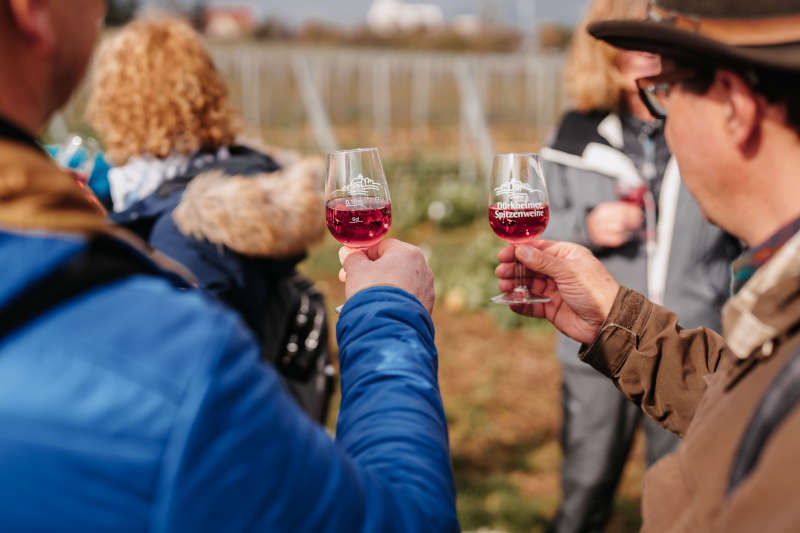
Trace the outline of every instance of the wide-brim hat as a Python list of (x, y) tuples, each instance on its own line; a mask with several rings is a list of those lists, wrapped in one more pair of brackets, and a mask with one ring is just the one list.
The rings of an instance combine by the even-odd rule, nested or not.
[(649, 4), (647, 20), (611, 20), (592, 23), (587, 29), (593, 36), (619, 48), (652, 52), (677, 59), (723, 66), (755, 67), (800, 72), (800, 0), (654, 0)]

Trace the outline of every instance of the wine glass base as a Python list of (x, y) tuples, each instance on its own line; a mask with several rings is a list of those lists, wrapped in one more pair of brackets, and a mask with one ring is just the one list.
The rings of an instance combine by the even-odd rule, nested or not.
[(535, 303), (545, 303), (550, 301), (549, 297), (538, 296), (533, 294), (516, 292), (509, 292), (492, 297), (490, 300), (493, 303), (507, 305), (532, 304)]

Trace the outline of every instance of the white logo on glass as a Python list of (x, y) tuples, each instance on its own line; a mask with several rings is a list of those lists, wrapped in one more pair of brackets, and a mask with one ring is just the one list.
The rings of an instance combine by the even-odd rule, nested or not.
[(365, 208), (364, 199), (368, 197), (375, 198), (381, 198), (381, 195), (373, 193), (380, 193), (382, 189), (381, 185), (376, 181), (360, 174), (356, 177), (351, 179), (349, 183), (337, 191), (341, 196), (348, 197), (345, 201), (347, 207)]
[(381, 187), (378, 182), (377, 182), (360, 174), (357, 177), (352, 179), (348, 185), (341, 189), (342, 192), (351, 196), (367, 196), (370, 191), (381, 191)]
[(546, 197), (543, 191), (534, 188), (529, 184), (521, 181), (517, 178), (512, 178), (512, 180), (500, 186), (495, 188), (495, 195), (504, 199), (504, 202), (500, 202), (498, 207), (503, 208), (521, 209), (541, 207), (545, 202)]

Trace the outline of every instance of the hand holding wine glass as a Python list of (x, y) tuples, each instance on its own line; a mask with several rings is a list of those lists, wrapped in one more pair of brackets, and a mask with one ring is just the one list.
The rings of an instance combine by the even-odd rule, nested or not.
[(377, 245), (365, 250), (342, 248), (339, 253), (345, 285), (347, 299), (365, 288), (377, 286), (391, 286), (400, 288), (417, 297), (430, 314), (432, 310), (435, 297), (433, 274), (425, 259), (424, 255), (418, 247), (395, 239), (385, 239)]
[(619, 291), (620, 286), (600, 261), (587, 249), (575, 243), (540, 240), (514, 247), (509, 245), (498, 253), (500, 264), (496, 270), (501, 291), (511, 291), (517, 283), (518, 266), (521, 262), (527, 271), (525, 281), (534, 292), (548, 297), (544, 303), (522, 304), (513, 304), (509, 307), (515, 312), (528, 316), (547, 319), (563, 333), (579, 342), (590, 343), (596, 338), (611, 309)]
[[(495, 157), (490, 182), (488, 218), (490, 225), (495, 233), (502, 239), (511, 244), (520, 244), (533, 241), (544, 231), (549, 220), (549, 201), (540, 159), (536, 154), (500, 154)], [(532, 295), (523, 280), (524, 267), (517, 265), (517, 282), (511, 291), (491, 298), (491, 302), (505, 304), (525, 304), (547, 302), (550, 298)]]

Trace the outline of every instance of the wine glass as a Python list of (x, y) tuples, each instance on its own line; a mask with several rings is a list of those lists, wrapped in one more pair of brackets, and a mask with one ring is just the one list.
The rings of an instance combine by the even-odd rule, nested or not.
[(77, 134), (71, 136), (60, 146), (56, 156), (56, 160), (63, 168), (72, 170), (79, 183), (84, 186), (88, 186), (100, 148), (98, 142), (94, 139), (89, 137), (85, 138)]
[[(493, 231), (502, 239), (511, 244), (520, 244), (535, 240), (546, 228), (549, 218), (549, 200), (540, 158), (537, 154), (521, 154), (512, 153), (495, 155), (490, 181), (488, 218)], [(516, 287), (510, 292), (494, 296), (490, 301), (502, 304), (523, 304), (548, 302), (550, 298), (532, 295), (523, 280), (524, 267), (518, 263), (515, 268), (516, 278)]]
[(336, 151), (328, 154), (327, 160), (326, 197), (326, 220), (329, 231), (335, 239), (350, 248), (365, 249), (379, 242), (387, 233), (391, 224), (391, 203), (388, 187), (377, 148), (358, 148), (360, 149)]
[(645, 223), (643, 227), (638, 229), (629, 231), (630, 238), (638, 238), (649, 242), (648, 246), (655, 246), (656, 210), (655, 200), (649, 189), (647, 183), (642, 182), (638, 183), (619, 183), (615, 184), (615, 191), (618, 201), (630, 204), (639, 207), (644, 211)]
[(632, 184), (626, 183), (617, 183), (614, 187), (617, 198), (620, 202), (630, 203), (634, 205), (643, 206), (644, 204), (644, 197), (648, 190), (647, 184), (643, 183)]
[[(326, 198), (326, 221), (329, 231), (335, 239), (349, 248), (365, 249), (381, 241), (390, 228), (392, 215), (391, 204), (388, 187), (377, 148), (359, 148), (359, 149), (335, 151), (328, 154), (325, 192)], [(335, 308), (337, 313), (341, 311), (343, 304)]]

